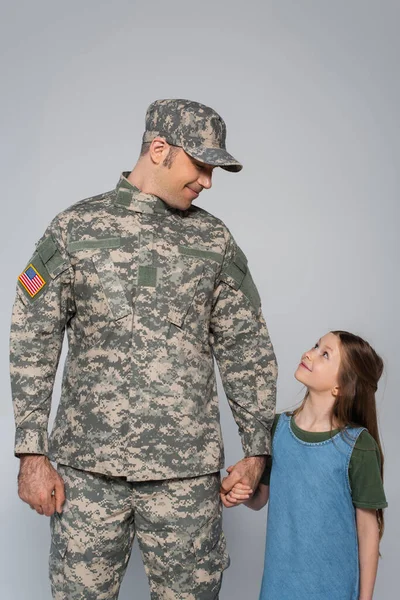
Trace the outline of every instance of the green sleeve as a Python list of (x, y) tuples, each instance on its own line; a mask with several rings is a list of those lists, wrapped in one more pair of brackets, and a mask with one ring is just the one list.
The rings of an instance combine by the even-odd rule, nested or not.
[(357, 441), (352, 454), (349, 467), (349, 477), (352, 496), (354, 506), (359, 508), (374, 509), (379, 509), (387, 507), (387, 503), (380, 471), (380, 455), (378, 447), (374, 438), (370, 435), (368, 431), (364, 430), (360, 435)]
[[(270, 481), (270, 477), (272, 466), (272, 457), (271, 455), (267, 457), (267, 463), (264, 471), (259, 482), (265, 485), (269, 485)], [(272, 447), (272, 441), (280, 415), (281, 414), (276, 414), (274, 420), (273, 425), (271, 431), (271, 449)]]

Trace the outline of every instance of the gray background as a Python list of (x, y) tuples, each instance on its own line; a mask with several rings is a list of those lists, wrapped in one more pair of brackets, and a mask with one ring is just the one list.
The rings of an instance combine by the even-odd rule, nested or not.
[[(399, 499), (396, 411), (399, 386), (398, 269), (399, 121), (399, 2), (356, 0), (287, 0), (237, 3), (233, 0), (152, 2), (82, 0), (25, 2), (15, 0), (1, 5), (2, 92), (0, 96), (2, 189), (1, 398), (1, 499), (0, 596), (9, 600), (50, 600), (47, 578), (48, 522), (18, 501), (15, 482), (18, 463), (12, 456), (13, 428), (7, 365), (9, 319), (16, 278), (32, 253), (33, 246), (55, 214), (80, 199), (115, 187), (121, 170), (131, 168), (138, 154), (146, 106), (157, 97), (181, 97), (201, 101), (220, 111), (228, 125), (228, 149), (246, 165), (240, 175), (216, 171), (213, 189), (201, 196), (201, 205), (225, 220), (247, 255), (263, 301), (264, 311), (280, 365), (278, 408), (290, 407), (302, 398), (302, 389), (292, 376), (302, 351), (331, 328), (344, 328), (367, 337), (387, 363), (377, 396), (386, 461), (387, 520), (375, 598), (388, 599), (398, 579)], [(233, 564), (224, 577), (221, 599), (257, 598), (262, 571), (266, 513), (239, 507), (225, 512), (225, 527)], [(149, 591), (136, 544), (120, 598), (148, 599)], [(227, 465), (242, 457), (237, 430), (221, 393)]]

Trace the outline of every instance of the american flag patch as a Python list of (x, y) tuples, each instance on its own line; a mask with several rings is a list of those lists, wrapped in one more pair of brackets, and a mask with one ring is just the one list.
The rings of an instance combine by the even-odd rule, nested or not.
[(46, 282), (31, 263), (23, 272), (18, 279), (21, 284), (31, 297), (33, 297), (45, 286)]

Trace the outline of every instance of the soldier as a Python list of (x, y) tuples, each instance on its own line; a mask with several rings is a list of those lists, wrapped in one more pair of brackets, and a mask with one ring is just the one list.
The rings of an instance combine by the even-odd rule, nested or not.
[[(230, 565), (222, 527), (222, 503), (231, 506), (225, 495), (238, 480), (256, 489), (270, 450), (270, 428), (274, 418), (276, 367), (274, 353), (260, 308), (260, 300), (244, 255), (223, 222), (191, 203), (210, 186), (214, 167), (236, 172), (243, 167), (225, 150), (226, 124), (210, 107), (186, 100), (159, 100), (149, 106), (140, 158), (132, 171), (123, 174), (114, 190), (75, 204), (52, 220), (18, 282), (11, 332), (11, 373), (16, 425), (15, 454), (20, 457), (19, 496), (40, 514), (51, 516), (50, 579), (55, 600), (116, 600), (136, 533), (150, 585), (152, 599), (217, 600), (224, 570)], [(228, 400), (239, 430), (245, 458), (238, 462), (220, 492), (220, 471), (224, 463), (213, 355), (217, 361)], [(53, 385), (65, 331), (69, 340), (59, 409), (48, 441), (48, 423)], [(57, 472), (49, 461), (58, 462)]]

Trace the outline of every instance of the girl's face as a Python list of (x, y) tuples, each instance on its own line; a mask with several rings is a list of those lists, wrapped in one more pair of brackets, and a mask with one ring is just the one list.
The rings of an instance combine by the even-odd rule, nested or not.
[(302, 355), (301, 361), (295, 373), (295, 378), (306, 386), (310, 390), (317, 392), (326, 392), (331, 391), (334, 396), (338, 389), (337, 377), (340, 365), (340, 342), (338, 337), (332, 333), (328, 333), (321, 338), (313, 347)]

